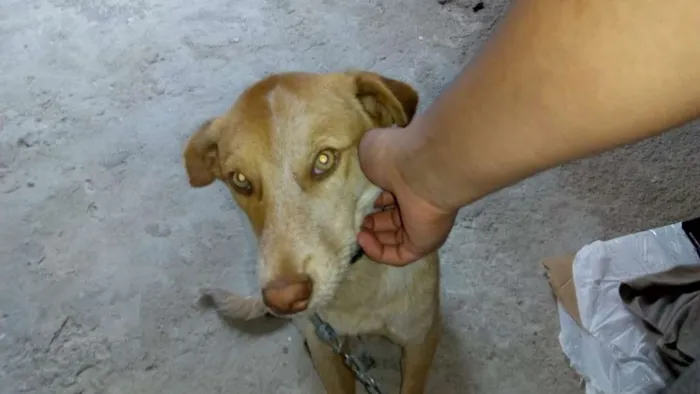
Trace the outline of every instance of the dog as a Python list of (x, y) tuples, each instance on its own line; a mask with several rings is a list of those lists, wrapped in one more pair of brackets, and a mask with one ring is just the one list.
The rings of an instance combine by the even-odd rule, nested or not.
[(258, 242), (257, 267), (261, 296), (244, 305), (234, 293), (220, 289), (204, 290), (222, 315), (251, 318), (261, 315), (265, 309), (276, 316), (292, 319), (304, 338), (315, 368), (328, 394), (355, 394), (356, 377), (331, 347), (317, 337), (310, 317), (316, 313), (342, 336), (379, 335), (402, 347), (400, 394), (420, 394), (424, 391), (442, 330), (439, 289), (439, 256), (433, 253), (406, 267), (395, 267), (377, 263), (361, 253), (356, 241), (364, 217), (375, 210), (374, 201), (382, 191), (366, 178), (359, 165), (358, 146), (364, 132), (376, 127), (406, 126), (416, 113), (419, 97), (415, 89), (407, 83), (371, 71), (352, 70), (330, 73), (285, 72), (267, 76), (246, 88), (226, 113), (207, 121), (188, 138), (183, 156), (190, 187), (201, 188), (218, 181), (227, 186), (237, 204), (245, 213)]

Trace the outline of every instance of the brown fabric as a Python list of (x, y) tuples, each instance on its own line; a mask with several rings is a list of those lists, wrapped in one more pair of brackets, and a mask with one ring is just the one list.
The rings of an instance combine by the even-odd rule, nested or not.
[(677, 267), (671, 270), (635, 279), (621, 284), (619, 290), (620, 296), (631, 312), (643, 319), (651, 331), (659, 335), (658, 347), (662, 358), (674, 375), (678, 377), (700, 354), (700, 265)]

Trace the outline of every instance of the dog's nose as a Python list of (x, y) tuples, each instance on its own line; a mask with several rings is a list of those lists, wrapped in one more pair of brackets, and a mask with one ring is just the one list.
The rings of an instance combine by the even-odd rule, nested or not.
[(312, 283), (310, 278), (306, 275), (282, 278), (276, 279), (270, 282), (263, 288), (262, 293), (264, 304), (278, 314), (284, 315), (296, 313), (304, 311), (308, 306), (312, 291)]

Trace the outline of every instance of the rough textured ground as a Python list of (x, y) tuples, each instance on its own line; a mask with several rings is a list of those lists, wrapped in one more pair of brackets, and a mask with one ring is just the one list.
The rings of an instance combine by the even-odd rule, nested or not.
[[(198, 287), (215, 285), (243, 292), (255, 292), (253, 266), (254, 244), (242, 216), (221, 186), (200, 190), (189, 190), (179, 157), (185, 138), (201, 121), (227, 108), (243, 87), (270, 72), (294, 70), (333, 71), (348, 68), (372, 69), (414, 83), (428, 103), (479, 47), (503, 9), (499, 1), (488, 2), (484, 10), (474, 14), (470, 0), (441, 5), (434, 1), (338, 0), (213, 0), (201, 3), (181, 0), (4, 0), (0, 14), (0, 393), (321, 393), (319, 382), (292, 326), (266, 325), (243, 332), (225, 327), (214, 314), (194, 307)], [(697, 135), (689, 127), (651, 141), (545, 173), (501, 192), (465, 210), (444, 251), (444, 310), (448, 325), (427, 392), (464, 393), (580, 393), (559, 349), (557, 316), (539, 263), (543, 257), (579, 248), (585, 243), (698, 215)], [(380, 364), (375, 376), (393, 393), (398, 380), (396, 350), (385, 344), (370, 345)]]

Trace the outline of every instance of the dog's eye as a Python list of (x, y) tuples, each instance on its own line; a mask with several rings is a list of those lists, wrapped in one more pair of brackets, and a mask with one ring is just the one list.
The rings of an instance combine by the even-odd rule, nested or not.
[(231, 182), (235, 189), (240, 193), (248, 195), (252, 192), (252, 186), (250, 182), (245, 175), (239, 172), (235, 172), (231, 174)]
[(322, 151), (316, 156), (312, 172), (312, 175), (316, 176), (320, 176), (325, 174), (334, 168), (336, 164), (337, 160), (337, 153), (329, 149)]

